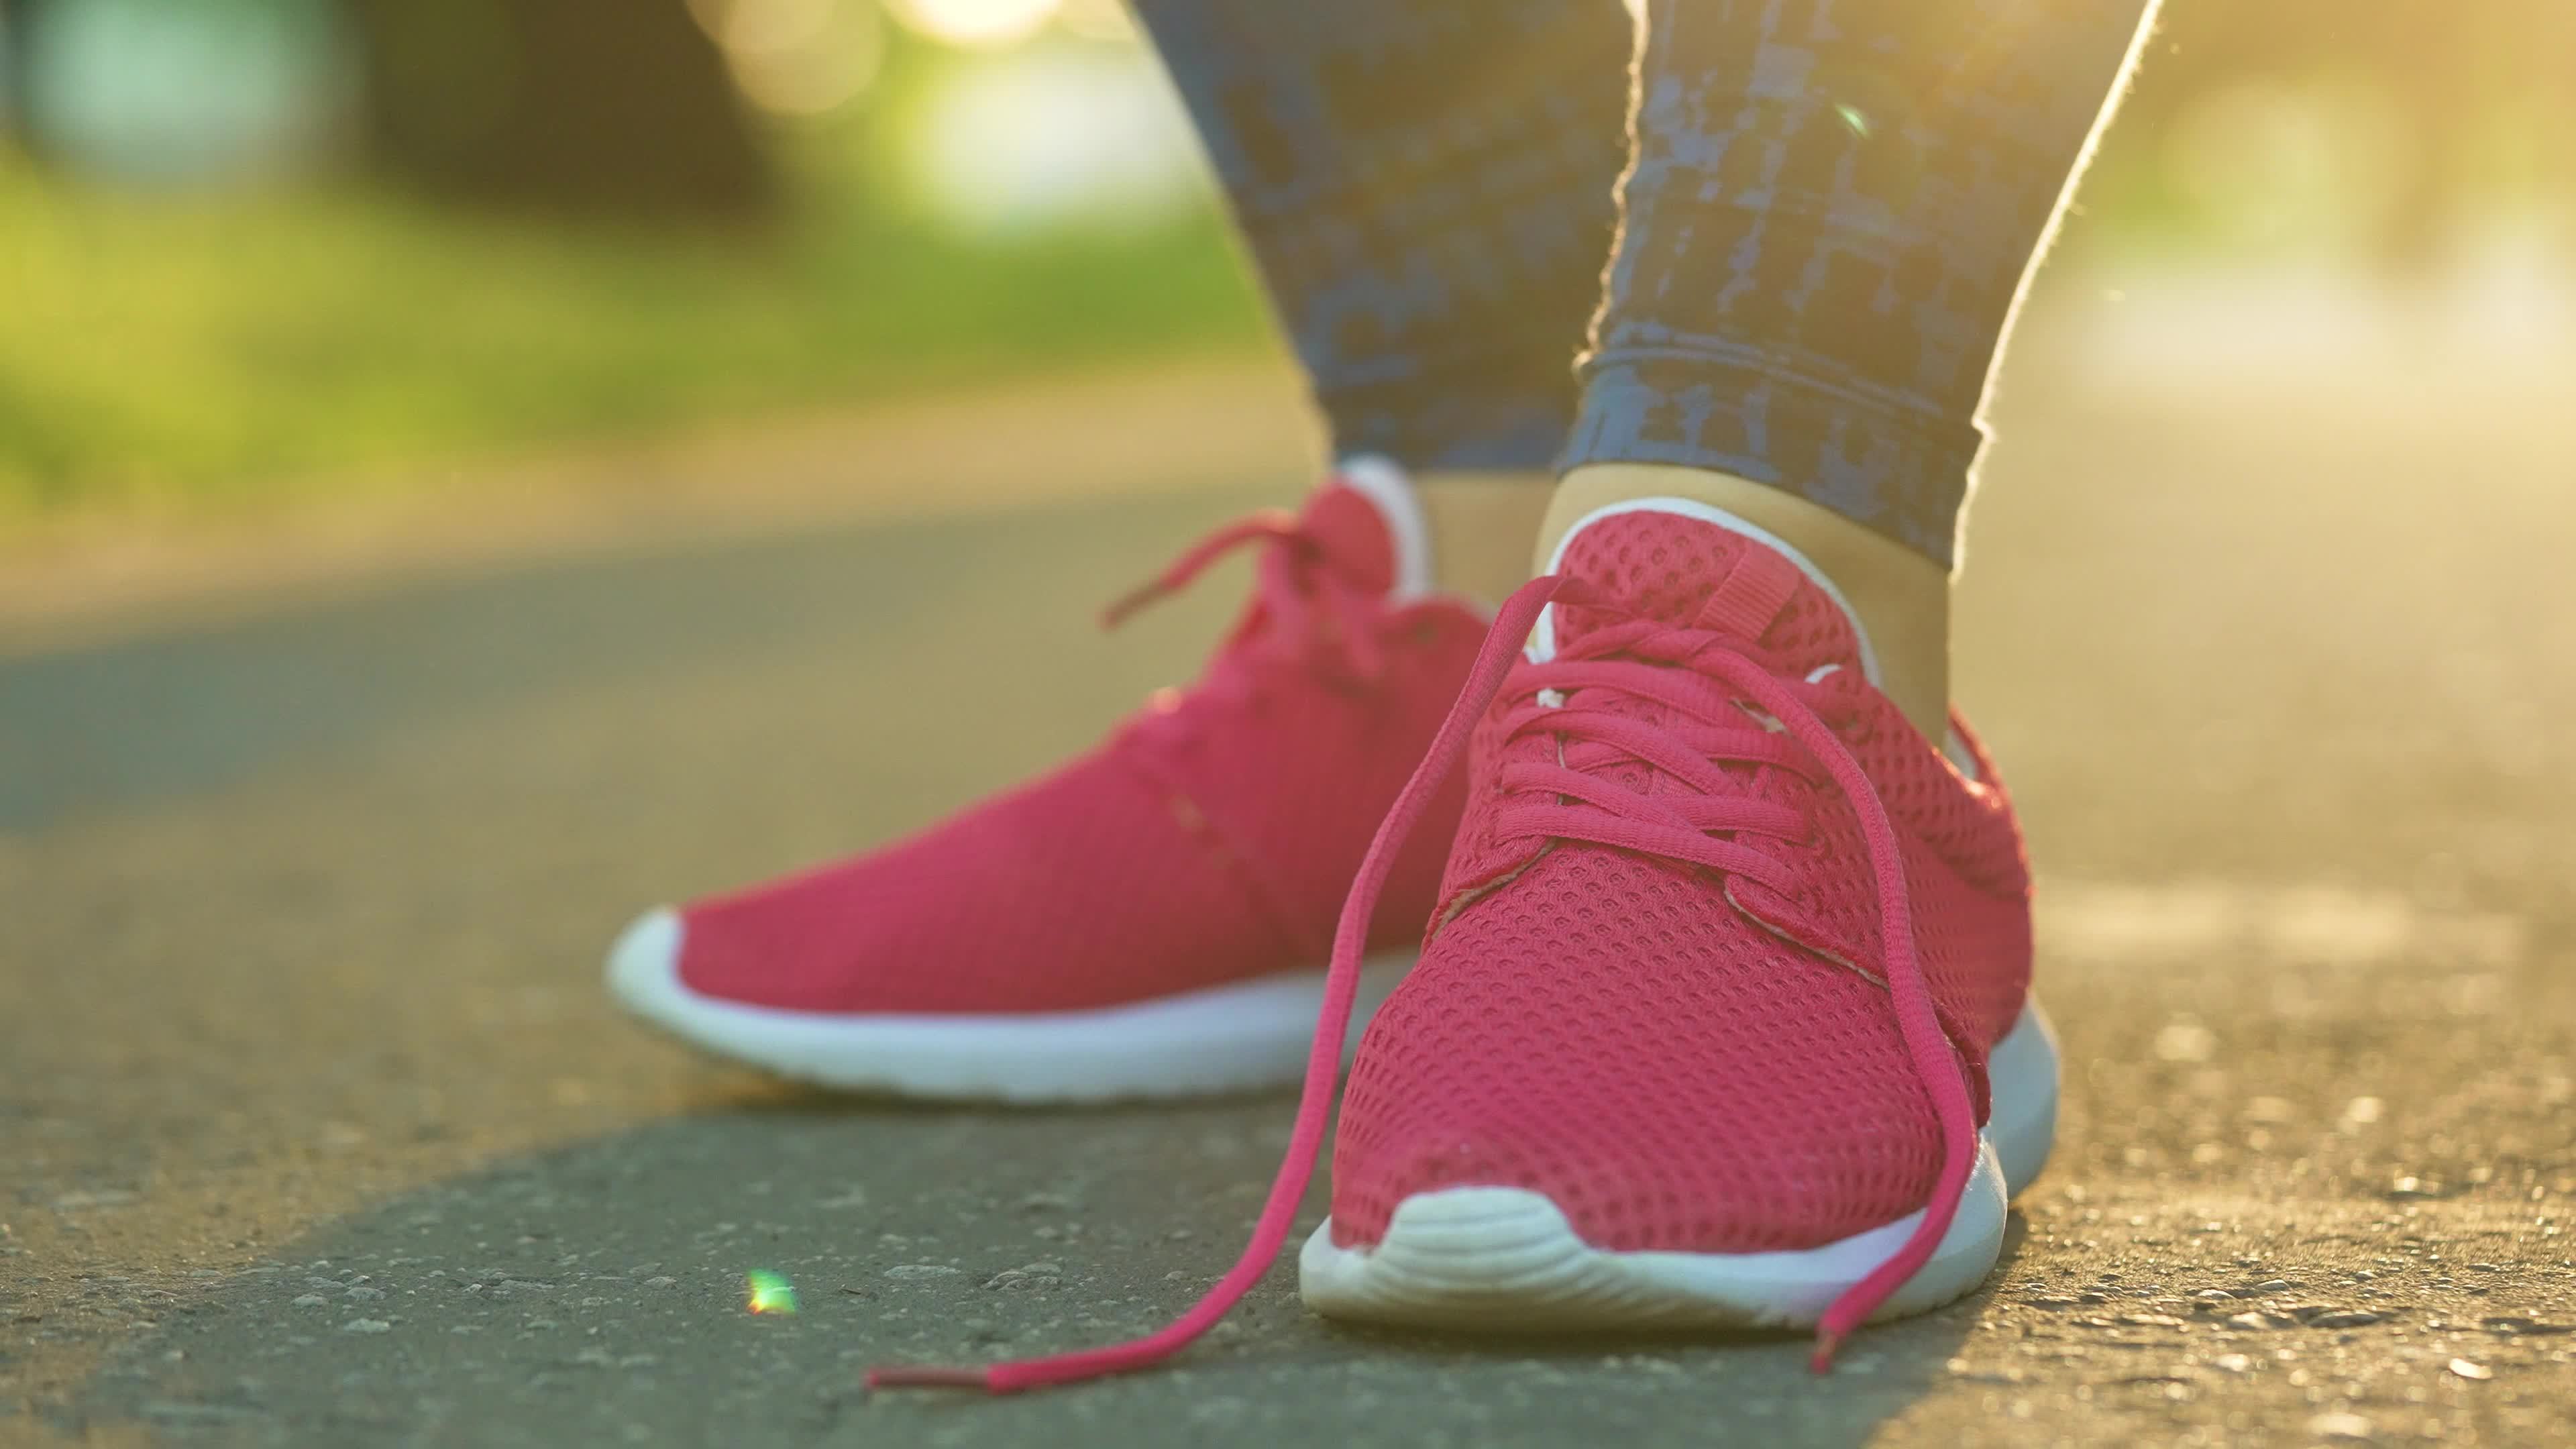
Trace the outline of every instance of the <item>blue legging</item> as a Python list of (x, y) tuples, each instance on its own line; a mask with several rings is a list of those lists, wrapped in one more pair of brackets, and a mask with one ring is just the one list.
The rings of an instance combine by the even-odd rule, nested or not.
[(1797, 493), (1946, 563), (1984, 434), (1977, 408), (2023, 282), (2143, 37), (2155, 0), (1647, 0), (1642, 26), (1608, 0), (1135, 0), (1199, 126), (1253, 257), (1341, 453), (1381, 452), (1415, 468), (1531, 469), (1627, 460), (1717, 469)]

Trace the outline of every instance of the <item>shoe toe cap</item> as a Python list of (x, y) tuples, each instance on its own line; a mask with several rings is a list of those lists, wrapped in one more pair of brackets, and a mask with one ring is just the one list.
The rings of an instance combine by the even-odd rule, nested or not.
[(685, 991), (680, 982), (680, 967), (687, 935), (683, 915), (669, 907), (658, 907), (640, 916), (623, 930), (608, 951), (604, 979), (612, 996), (631, 1010), (651, 1016)]

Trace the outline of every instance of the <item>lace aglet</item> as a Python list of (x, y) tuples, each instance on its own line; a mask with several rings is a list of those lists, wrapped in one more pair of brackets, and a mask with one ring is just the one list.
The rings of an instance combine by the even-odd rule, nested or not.
[(1115, 630), (1139, 610), (1159, 597), (1166, 591), (1161, 581), (1157, 580), (1134, 590), (1114, 600), (1103, 609), (1100, 616), (1100, 626), (1104, 631)]
[(1817, 1336), (1816, 1345), (1809, 1361), (1810, 1372), (1820, 1375), (1830, 1373), (1836, 1353), (1844, 1340), (1843, 1334), (1829, 1327), (1820, 1327)]
[(863, 1379), (863, 1390), (872, 1394), (881, 1389), (903, 1388), (977, 1389), (990, 1393), (1002, 1392), (994, 1380), (990, 1369), (949, 1367), (896, 1365), (870, 1369)]

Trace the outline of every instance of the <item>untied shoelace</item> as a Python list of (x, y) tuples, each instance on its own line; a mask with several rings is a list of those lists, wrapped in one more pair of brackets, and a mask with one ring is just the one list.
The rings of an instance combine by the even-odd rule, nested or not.
[[(1255, 606), (1246, 619), (1247, 629), (1268, 622), (1267, 636), (1311, 658), (1321, 645), (1336, 650), (1350, 682), (1366, 685), (1382, 679), (1387, 662), (1376, 628), (1385, 606), (1382, 593), (1355, 580), (1334, 560), (1326, 543), (1284, 510), (1267, 510), (1219, 527), (1178, 556), (1164, 571), (1111, 604), (1103, 614), (1103, 625), (1113, 628), (1152, 603), (1185, 588), (1207, 568), (1234, 550), (1256, 544), (1265, 545), (1256, 565)], [(1220, 668), (1234, 661), (1237, 651), (1230, 649), (1220, 655)]]
[[(1804, 833), (1790, 808), (1733, 793), (1649, 798), (1570, 767), (1601, 758), (1595, 745), (1639, 759), (1707, 792), (1722, 788), (1708, 756), (1801, 770), (1791, 740), (1828, 775), (1857, 815), (1875, 880), (1888, 986), (1909, 1057), (1935, 1106), (1944, 1142), (1943, 1167), (1921, 1221), (1902, 1247), (1836, 1299), (1819, 1321), (1812, 1367), (1823, 1372), (1840, 1343), (1927, 1263), (1954, 1219), (1979, 1154), (1975, 1107), (1958, 1053), (1942, 1025), (1916, 946), (1899, 838), (1859, 760), (1818, 710), (1820, 684), (1783, 680), (1712, 633), (1634, 617), (1586, 640), (1577, 656), (1529, 666), (1518, 682), (1538, 702), (1515, 709), (1509, 728), (1543, 727), (1567, 738), (1566, 765), (1507, 765), (1505, 788), (1551, 795), (1557, 803), (1516, 806), (1498, 822), (1504, 831), (1578, 839), (1693, 862), (1777, 885), (1787, 885), (1783, 863), (1740, 842), (1711, 838), (1709, 829), (1756, 834)], [(1582, 581), (1551, 574), (1522, 587), (1500, 609), (1458, 700), (1374, 838), (1341, 915), (1292, 1135), (1260, 1216), (1239, 1261), (1192, 1307), (1160, 1331), (1121, 1344), (976, 1368), (891, 1366), (870, 1371), (866, 1387), (932, 1386), (1014, 1392), (1144, 1369), (1178, 1352), (1220, 1322), (1276, 1261), (1310, 1182), (1329, 1118), (1369, 927), (1400, 848), (1467, 746), (1474, 728), (1512, 673), (1523, 642), (1551, 602), (1631, 614)], [(1621, 691), (1658, 700), (1691, 722), (1677, 730), (1577, 704), (1586, 689)], [(1184, 581), (1218, 553), (1252, 535), (1222, 530), (1165, 574)], [(1758, 708), (1779, 730), (1722, 723), (1740, 700)], [(1614, 648), (1624, 659), (1587, 657)]]

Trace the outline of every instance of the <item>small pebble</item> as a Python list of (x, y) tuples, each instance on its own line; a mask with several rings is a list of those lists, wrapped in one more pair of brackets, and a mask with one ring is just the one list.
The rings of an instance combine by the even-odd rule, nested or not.
[(963, 1271), (955, 1266), (935, 1264), (913, 1264), (890, 1267), (883, 1272), (886, 1278), (902, 1281), (917, 1281), (959, 1275)]
[(389, 1321), (367, 1318), (357, 1318), (344, 1323), (340, 1330), (345, 1333), (374, 1334), (388, 1332), (392, 1326)]
[(2362, 1416), (2346, 1412), (2334, 1412), (2316, 1415), (2306, 1425), (2312, 1434), (2329, 1439), (2359, 1440), (2370, 1438), (2374, 1430), (2371, 1422)]
[(2474, 1381), (2482, 1381), (2491, 1380), (2495, 1375), (2490, 1367), (2472, 1361), (2460, 1358), (2452, 1358), (2448, 1364), (2448, 1371), (2461, 1378)]
[(291, 1306), (302, 1308), (316, 1307), (325, 1305), (327, 1301), (322, 1295), (313, 1293), (306, 1293), (291, 1300)]
[[(2262, 1312), (2238, 1316), (2255, 1320), (2258, 1326), (2267, 1330), (2285, 1330), (2300, 1327), (2300, 1320), (2290, 1315), (2274, 1312)], [(2231, 1319), (2230, 1323), (2235, 1323), (2236, 1319)]]
[(2355, 1328), (2380, 1323), (2387, 1315), (2366, 1311), (2346, 1311), (2322, 1314), (2308, 1320), (2308, 1326), (2327, 1329)]

